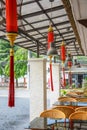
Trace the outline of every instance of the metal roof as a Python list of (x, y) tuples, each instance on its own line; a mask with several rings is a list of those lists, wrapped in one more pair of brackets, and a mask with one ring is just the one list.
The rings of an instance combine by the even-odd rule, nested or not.
[[(18, 12), (18, 36), (14, 44), (24, 48), (25, 48), (34, 52), (36, 52), (41, 55), (46, 55), (47, 51), (47, 35), (49, 24), (49, 22), (51, 22), (53, 27), (55, 39), (55, 46), (57, 50), (59, 55), (60, 55), (60, 46), (62, 41), (64, 41), (67, 49), (67, 51), (71, 52), (72, 55), (83, 55), (83, 51), (80, 44), (79, 43), (74, 31), (74, 29), (66, 11), (63, 0), (54, 0), (51, 4), (50, 0), (17, 0)], [(6, 30), (5, 11), (5, 0), (0, 0), (0, 7), (3, 19), (2, 23), (1, 21), (0, 24), (0, 38), (7, 40), (6, 35)]]

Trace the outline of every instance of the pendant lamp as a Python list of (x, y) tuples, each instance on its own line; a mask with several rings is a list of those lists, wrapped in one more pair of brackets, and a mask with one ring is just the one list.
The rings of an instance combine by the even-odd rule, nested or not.
[(57, 52), (57, 50), (55, 48), (54, 42), (51, 42), (50, 45), (50, 47), (47, 52), (47, 56), (54, 56), (58, 55)]
[[(53, 84), (52, 70), (52, 57), (58, 54), (57, 53), (57, 52), (55, 48), (54, 38), (54, 34), (51, 22), (51, 20), (49, 25), (48, 32), (48, 48), (47, 55), (50, 59), (50, 80), (51, 84), (50, 82), (51, 86), (51, 90), (54, 91)], [(52, 2), (55, 0), (49, 0), (51, 3), (51, 19), (52, 17)]]

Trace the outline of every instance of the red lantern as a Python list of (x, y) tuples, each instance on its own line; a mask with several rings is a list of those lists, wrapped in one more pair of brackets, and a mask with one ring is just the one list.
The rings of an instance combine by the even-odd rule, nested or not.
[(61, 51), (60, 49), (61, 53), (60, 51), (61, 56), (61, 60), (63, 64), (62, 63), (63, 68), (62, 66), (63, 78), (63, 85), (65, 88), (66, 84), (65, 74), (64, 67), (64, 63), (66, 59), (66, 51), (64, 42), (62, 42), (61, 47)]
[(71, 69), (72, 65), (72, 61), (68, 61), (68, 67), (70, 67)]
[(10, 54), (10, 78), (9, 93), (9, 97), (8, 106), (13, 107), (14, 105), (14, 92), (15, 94), (14, 89), (14, 52), (13, 48), (14, 44), (14, 41), (16, 38), (18, 30), (17, 23), (17, 7), (16, 0), (6, 0), (6, 24), (7, 36), (10, 42), (11, 47)]
[(65, 47), (64, 42), (62, 42), (61, 49), (61, 61), (64, 63), (66, 59), (66, 51)]
[(72, 66), (72, 57), (70, 53), (68, 53), (68, 57), (67, 62), (68, 67), (71, 68)]
[(16, 0), (6, 0), (6, 28), (7, 32), (12, 32), (10, 33), (16, 32), (14, 33), (18, 32), (17, 21), (17, 7)]
[(48, 29), (48, 50), (50, 46), (50, 42), (51, 44), (54, 40), (54, 35), (52, 26), (50, 25)]
[[(50, 25), (48, 29), (48, 50), (50, 47), (50, 42), (51, 44), (54, 40), (54, 35), (52, 26)], [(54, 89), (53, 88), (53, 84), (52, 71), (52, 63), (51, 59), (52, 61), (52, 56), (50, 56), (50, 78), (51, 88), (52, 92)]]

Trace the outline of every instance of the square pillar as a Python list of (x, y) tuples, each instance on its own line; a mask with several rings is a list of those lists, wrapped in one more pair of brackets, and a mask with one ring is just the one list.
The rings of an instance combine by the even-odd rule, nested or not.
[(46, 86), (46, 59), (37, 58), (35, 59), (31, 59), (29, 60), (30, 68), (30, 121), (31, 121), (36, 117), (40, 116), (40, 113), (46, 109), (47, 109), (47, 101)]
[(47, 107), (52, 107), (54, 102), (58, 101), (58, 97), (60, 96), (60, 75), (61, 77), (60, 72), (60, 64), (56, 63), (53, 63), (52, 65), (52, 69), (53, 83), (54, 91), (52, 91), (50, 90), (52, 89), (48, 90), (48, 94), (49, 106)]

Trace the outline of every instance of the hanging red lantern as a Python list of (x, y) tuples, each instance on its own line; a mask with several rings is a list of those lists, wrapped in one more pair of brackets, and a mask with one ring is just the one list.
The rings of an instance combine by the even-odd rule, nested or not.
[(6, 28), (7, 32), (13, 32), (11, 33), (15, 32), (15, 34), (18, 30), (17, 23), (17, 7), (16, 0), (6, 0)]
[(68, 67), (71, 68), (72, 66), (72, 61), (68, 61)]
[(72, 66), (72, 57), (70, 53), (68, 53), (67, 58), (67, 64), (70, 69)]
[(62, 42), (60, 50), (61, 57), (62, 65), (63, 78), (63, 87), (67, 86), (66, 85), (65, 72), (64, 67), (64, 63), (66, 59), (66, 51), (64, 42)]
[(7, 37), (9, 39), (11, 48), (10, 53), (10, 77), (9, 92), (9, 96), (8, 100), (9, 98), (8, 105), (8, 106), (13, 107), (14, 105), (14, 92), (15, 94), (14, 89), (14, 52), (13, 48), (14, 46), (14, 42), (17, 36), (18, 29), (17, 24), (17, 5), (16, 0), (6, 0), (6, 23)]
[[(52, 26), (50, 25), (48, 29), (48, 51), (53, 43), (54, 39), (54, 35)], [(52, 55), (50, 55), (47, 53), (49, 55), (50, 59), (50, 78), (51, 90), (53, 91), (54, 90), (53, 87), (53, 83), (52, 70)]]
[(60, 52), (61, 56), (61, 61), (64, 63), (66, 59), (66, 51), (64, 42), (62, 42), (61, 47), (61, 54)]
[(54, 40), (54, 35), (52, 26), (50, 25), (48, 29), (48, 50), (50, 47), (50, 42), (51, 44)]
[(72, 57), (70, 53), (68, 53), (68, 64), (67, 62), (69, 69), (69, 82), (71, 89), (72, 87), (72, 75), (71, 71), (72, 63)]

